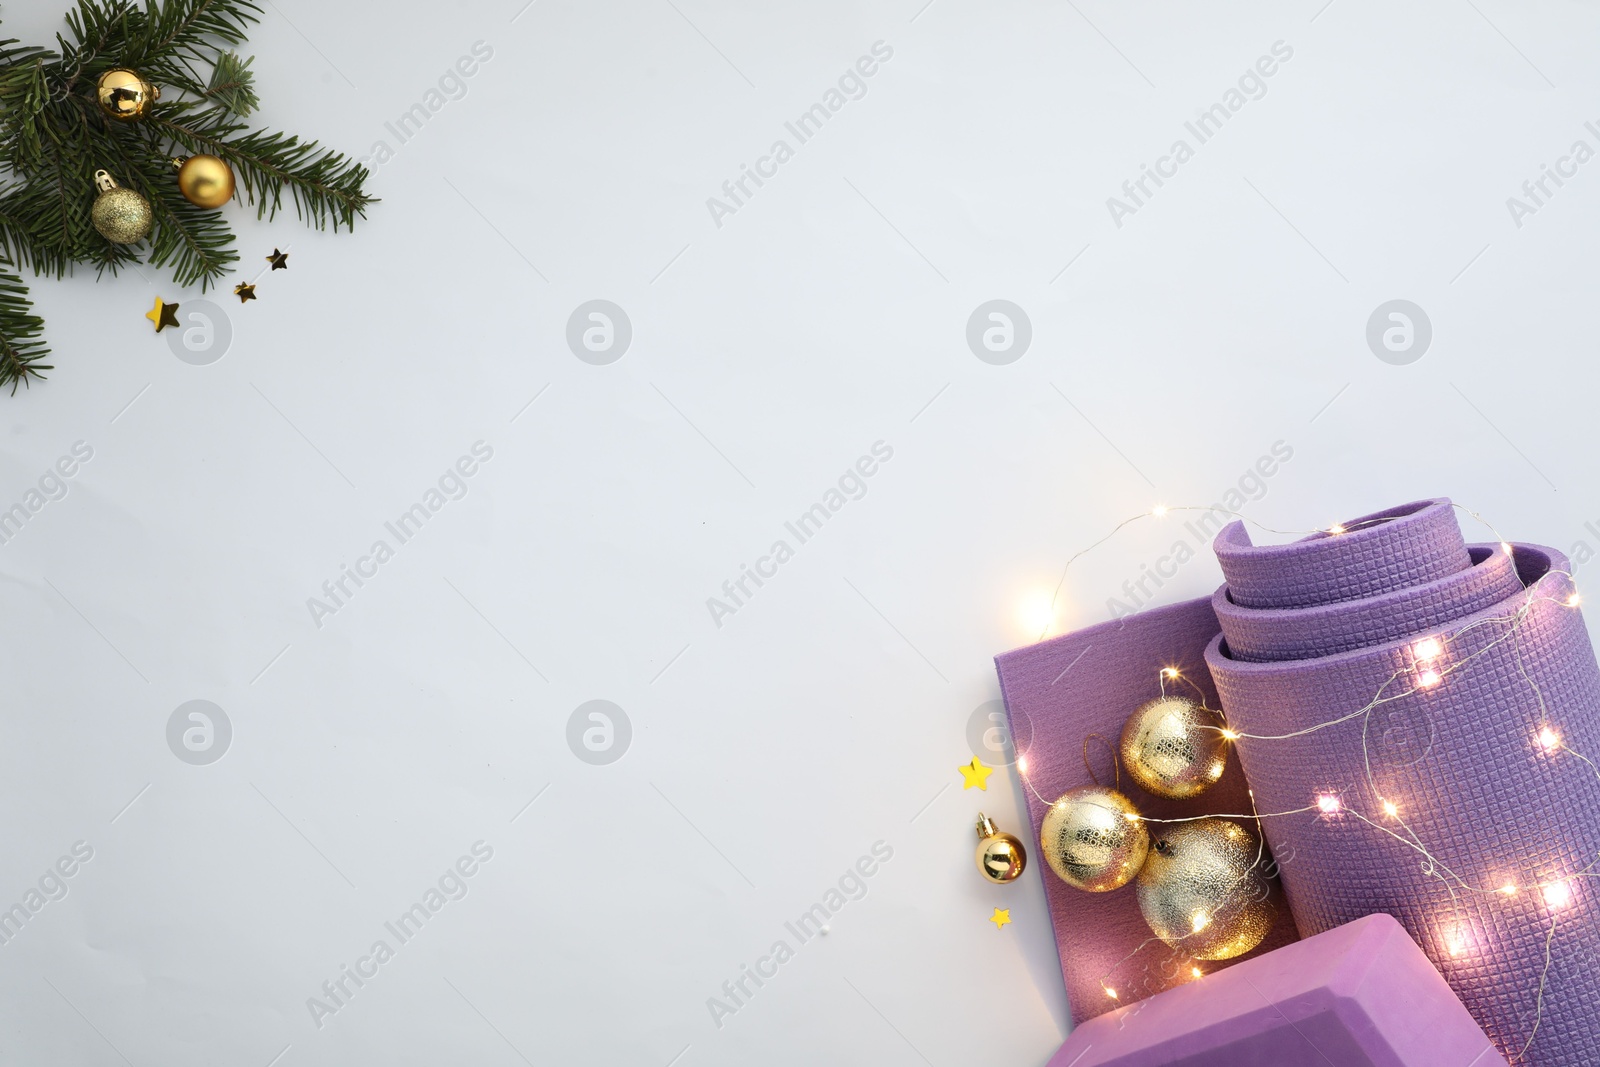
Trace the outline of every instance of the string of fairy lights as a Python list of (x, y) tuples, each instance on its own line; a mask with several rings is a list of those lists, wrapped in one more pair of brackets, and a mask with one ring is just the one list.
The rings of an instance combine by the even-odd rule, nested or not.
[[(1246, 820), (1256, 825), (1258, 846), (1255, 867), (1272, 876), (1276, 865), (1267, 854), (1261, 820), (1312, 813), (1333, 823), (1349, 817), (1416, 852), (1424, 877), (1437, 879), (1450, 898), (1450, 911), (1434, 933), (1452, 957), (1469, 953), (1473, 947), (1472, 927), (1461, 901), (1462, 897), (1508, 902), (1526, 892), (1539, 893), (1550, 913), (1550, 925), (1544, 932), (1544, 960), (1537, 988), (1531, 1029), (1516, 1058), (1524, 1058), (1541, 1026), (1555, 932), (1563, 911), (1573, 904), (1579, 879), (1600, 877), (1600, 854), (1580, 869), (1533, 876), (1497, 875), (1480, 885), (1441, 860), (1406, 817), (1398, 796), (1380, 787), (1373, 769), (1369, 730), (1373, 713), (1386, 705), (1441, 686), (1470, 670), (1475, 662), (1510, 641), (1516, 673), (1532, 694), (1530, 748), (1536, 756), (1552, 761), (1567, 755), (1581, 761), (1600, 782), (1600, 764), (1569, 746), (1551, 716), (1542, 690), (1527, 670), (1521, 640), (1522, 627), (1541, 604), (1577, 609), (1581, 599), (1576, 591), (1554, 596), (1544, 590), (1551, 586), (1572, 588), (1573, 574), (1563, 570), (1549, 570), (1527, 587), (1518, 606), (1507, 614), (1481, 618), (1450, 631), (1415, 639), (1404, 648), (1408, 663), (1393, 672), (1363, 706), (1285, 734), (1256, 734), (1232, 729), (1221, 710), (1211, 709), (1223, 724), (1215, 728), (1226, 742), (1281, 743), (1360, 719), (1365, 788), (1375, 802), (1373, 815), (1353, 806), (1341, 790), (1329, 789), (1312, 794), (1304, 807), (1262, 814), (1248, 790), (1250, 813), (1163, 819), (1128, 813), (1125, 818), (1152, 824), (1181, 823), (1213, 818)], [(1179, 511), (1220, 512), (1266, 532), (1281, 535), (1339, 535), (1388, 521), (1387, 517), (1311, 530), (1276, 530), (1235, 511), (1209, 506), (1158, 506), (1120, 522), (1105, 536), (1068, 558), (1051, 600), (1052, 617), (1073, 564), (1133, 523)], [(1154, 936), (1145, 939), (1101, 976), (1100, 985), (1110, 1000), (1121, 1000), (1111, 977), (1153, 943), (1171, 943)], [(1549, 867), (1546, 860), (1530, 855), (1510, 864), (1501, 859), (1485, 865), (1491, 871), (1532, 871)], [(1183, 682), (1196, 692), (1203, 707), (1206, 693), (1174, 667), (1163, 667), (1157, 676), (1163, 698), (1169, 682)], [(1474, 631), (1504, 627), (1471, 652), (1453, 656), (1456, 643)], [(1478, 513), (1455, 503), (1451, 505), (1490, 529), (1502, 552), (1512, 557), (1514, 548)], [(1019, 753), (1017, 765), (1023, 783), (1046, 807), (1052, 803), (1033, 786), (1025, 753)], [(1175, 978), (1186, 956), (1179, 943), (1162, 963)], [(1191, 959), (1190, 978), (1201, 979), (1205, 972)]]

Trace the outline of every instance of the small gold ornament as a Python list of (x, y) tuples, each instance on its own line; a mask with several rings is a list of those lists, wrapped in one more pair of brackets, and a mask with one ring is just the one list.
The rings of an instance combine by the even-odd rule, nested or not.
[(1144, 865), (1149, 844), (1149, 835), (1133, 803), (1120, 792), (1100, 786), (1085, 786), (1068, 791), (1053, 804), (1043, 819), (1040, 836), (1042, 852), (1051, 869), (1070, 885), (1093, 893), (1117, 889), (1131, 881)]
[(231, 199), (235, 190), (235, 180), (232, 170), (226, 162), (217, 156), (206, 154), (199, 154), (185, 159), (174, 159), (180, 191), (185, 198), (197, 206), (210, 209), (219, 208)]
[(1227, 765), (1227, 742), (1222, 733), (1224, 723), (1220, 716), (1191, 698), (1170, 694), (1141, 704), (1129, 717), (1121, 734), (1120, 749), (1122, 763), (1136, 783), (1150, 793), (1166, 798), (1185, 799), (1200, 795), (1222, 777)]
[(160, 98), (160, 88), (144, 80), (137, 72), (121, 67), (104, 72), (97, 81), (96, 100), (103, 113), (113, 119), (125, 122), (135, 122), (147, 117), (152, 105)]
[(255, 292), (256, 286), (251, 283), (239, 283), (233, 289), (233, 294), (239, 297), (241, 304), (247, 301), (256, 299)]
[(1218, 817), (1173, 825), (1154, 843), (1138, 880), (1137, 892), (1140, 909), (1151, 929), (1165, 944), (1198, 960), (1227, 960), (1254, 949), (1271, 929), (1277, 911), (1269, 899), (1270, 885), (1261, 870), (1267, 858), (1253, 833), (1238, 824)]
[(100, 191), (92, 205), (91, 220), (96, 230), (109, 241), (120, 244), (136, 243), (150, 233), (153, 218), (150, 203), (136, 191), (119, 186), (106, 170), (95, 171), (96, 186)]
[(273, 253), (265, 258), (271, 263), (270, 270), (287, 269), (287, 264), (286, 262), (288, 253), (281, 252), (275, 247)]
[(976, 828), (980, 839), (976, 852), (976, 861), (980, 871), (988, 882), (999, 884), (1007, 884), (1016, 880), (1025, 870), (1027, 859), (1026, 853), (1021, 841), (1011, 834), (1001, 832), (991, 819), (980, 812), (977, 818)]

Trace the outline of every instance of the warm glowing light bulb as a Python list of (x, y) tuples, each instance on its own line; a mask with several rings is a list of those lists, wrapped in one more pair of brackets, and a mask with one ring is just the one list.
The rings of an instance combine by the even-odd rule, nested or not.
[(1316, 797), (1316, 805), (1323, 814), (1330, 815), (1338, 813), (1342, 805), (1338, 796), (1331, 794), (1324, 794)]
[(1501, 894), (1509, 896), (1517, 895), (1518, 887), (1513, 883), (1508, 883), (1498, 890)]
[(1127, 812), (1122, 815), (1127, 821), (1134, 822), (1140, 821), (1141, 816), (1136, 813)]
[(1437, 658), (1442, 654), (1443, 646), (1439, 639), (1430, 637), (1418, 642), (1413, 648), (1413, 652), (1416, 658), (1421, 661), (1429, 661)]
[(1547, 725), (1541, 729), (1537, 738), (1539, 745), (1547, 752), (1552, 752), (1561, 746), (1561, 739), (1559, 734)]
[(1048, 633), (1056, 623), (1056, 613), (1051, 594), (1043, 589), (1035, 589), (1024, 595), (1018, 604), (1016, 610), (1016, 617), (1027, 633), (1034, 634)]
[(1203, 973), (1199, 967), (1192, 967), (1191, 970), (1192, 976), (1197, 979), (1202, 977)]
[(1458, 925), (1447, 934), (1446, 941), (1448, 950), (1452, 956), (1460, 955), (1468, 946), (1468, 941), (1465, 931)]
[(1399, 810), (1396, 804), (1391, 801), (1385, 800), (1382, 805), (1385, 812), (1389, 817), (1397, 817)]
[(1026, 775), (1028, 770), (1028, 761), (1026, 756), (1020, 756), (1017, 761), (1017, 766), (1021, 774)]
[(1439, 672), (1430, 668), (1422, 670), (1417, 677), (1419, 686), (1423, 688), (1430, 688), (1439, 684), (1442, 678)]
[(1118, 994), (1114, 988), (1108, 986), (1104, 987), (1107, 996), (1114, 1000), (1118, 998)]
[(1571, 902), (1572, 894), (1571, 886), (1565, 881), (1556, 881), (1544, 887), (1543, 894), (1546, 904), (1552, 908), (1563, 908)]
[(1156, 517), (1163, 517), (1168, 513), (1168, 508), (1163, 505), (1157, 505), (1152, 508), (1151, 514)]
[(1333, 535), (1339, 535), (1345, 533), (1345, 527), (1336, 523), (1328, 528), (1328, 532)]
[(1229, 728), (1224, 728), (1220, 731), (1225, 740), (1234, 741), (1238, 740), (1241, 735)]
[(1162, 675), (1167, 678), (1171, 679), (1175, 679), (1179, 677), (1179, 673), (1178, 669), (1170, 667), (1162, 668)]
[(1580, 593), (1574, 592), (1566, 601), (1566, 605), (1570, 607), (1575, 607), (1579, 606), (1581, 599)]
[(1211, 919), (1208, 913), (1202, 910), (1195, 913), (1192, 917), (1192, 925), (1194, 933), (1199, 933), (1210, 925)]
[(1500, 545), (1501, 550), (1508, 556), (1513, 555), (1513, 547), (1507, 542), (1501, 540)]

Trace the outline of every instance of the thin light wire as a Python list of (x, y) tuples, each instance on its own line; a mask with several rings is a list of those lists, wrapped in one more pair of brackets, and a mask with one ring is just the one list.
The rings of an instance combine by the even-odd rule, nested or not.
[(1098, 787), (1100, 783), (1090, 763), (1089, 750), (1089, 741), (1098, 739), (1107, 748), (1111, 755), (1114, 778), (1113, 790), (1120, 791), (1120, 760), (1118, 751), (1104, 736), (1096, 732), (1086, 736), (1083, 745), (1083, 761), (1085, 769), (1094, 785)]
[(1520, 1051), (1519, 1056), (1525, 1057), (1538, 1031), (1542, 1018), (1542, 1005), (1547, 979), (1551, 964), (1551, 949), (1558, 918), (1557, 914), (1552, 914), (1551, 925), (1545, 941), (1545, 965), (1541, 973), (1537, 996), (1534, 1023), (1527, 1041)]

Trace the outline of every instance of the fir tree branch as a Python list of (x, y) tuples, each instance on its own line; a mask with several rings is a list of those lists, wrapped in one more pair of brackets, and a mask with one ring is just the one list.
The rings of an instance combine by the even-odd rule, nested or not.
[[(159, 5), (153, 0), (146, 0), (142, 32), (136, 34), (122, 59), (137, 68), (139, 64), (169, 52), (188, 52), (199, 55), (214, 38), (233, 45), (244, 44), (249, 25), (259, 21), (260, 7), (251, 0), (169, 0)], [(90, 3), (94, 0), (80, 0), (80, 3)]]
[(8, 154), (24, 161), (38, 156), (42, 145), (39, 124), (41, 114), (49, 104), (51, 93), (48, 82), (48, 61), (54, 58), (52, 54), (36, 48), (21, 48), (0, 53), (0, 141), (9, 149)]
[[(199, 282), (203, 292), (222, 277), (239, 257), (232, 247), (234, 236), (223, 215), (215, 210), (200, 208), (188, 202), (177, 189), (171, 158), (156, 152), (134, 156), (127, 149), (143, 145), (135, 139), (125, 146), (117, 136), (108, 140), (114, 146), (123, 174), (119, 183), (136, 189), (150, 202), (153, 216), (149, 261), (154, 267), (172, 265), (175, 281), (184, 286)], [(119, 264), (109, 258), (99, 261), (100, 268), (116, 271)], [(103, 248), (127, 247), (101, 242)]]
[(230, 51), (219, 54), (204, 95), (208, 99), (216, 101), (230, 113), (241, 118), (246, 117), (259, 106), (259, 100), (254, 90), (254, 75), (249, 69), (254, 57), (241, 60), (237, 53)]
[(30, 385), (32, 379), (45, 377), (42, 372), (53, 369), (52, 365), (39, 362), (50, 353), (42, 337), (44, 323), (40, 317), (32, 313), (32, 305), (27, 296), (27, 289), (21, 278), (14, 272), (10, 262), (0, 262), (0, 388), (9, 384), (13, 395), (19, 385)]
[[(38, 275), (64, 276), (80, 265), (113, 272), (142, 260), (167, 269), (181, 286), (217, 284), (239, 258), (226, 213), (195, 206), (180, 194), (171, 163), (174, 154), (212, 153), (234, 168), (239, 200), (256, 206), (258, 218), (273, 218), (289, 198), (299, 219), (318, 228), (350, 228), (375, 200), (367, 193), (368, 168), (350, 157), (287, 133), (249, 129), (241, 120), (259, 107), (250, 59), (234, 52), (262, 12), (257, 0), (75, 0), (54, 51), (0, 38), (0, 386), (26, 384), (49, 369), (42, 319), (34, 313), (18, 269), (25, 266)], [(93, 229), (94, 173), (101, 169), (149, 201), (154, 222), (147, 242), (114, 245)], [(140, 122), (120, 123), (101, 112), (94, 94), (97, 77), (115, 67), (129, 68), (167, 93)]]
[(369, 173), (366, 167), (337, 151), (320, 148), (317, 141), (302, 142), (297, 136), (265, 131), (252, 131), (234, 140), (231, 135), (245, 129), (218, 110), (174, 117), (175, 108), (153, 114), (142, 126), (162, 131), (190, 151), (213, 153), (231, 163), (247, 199), (258, 206), (258, 217), (273, 218), (282, 205), (282, 195), (287, 189), (299, 218), (321, 228), (331, 223), (336, 232), (339, 228), (353, 229), (354, 221), (375, 200), (362, 189)]
[(48, 187), (31, 184), (14, 187), (0, 195), (0, 254), (15, 263), (26, 263), (34, 273), (61, 277), (68, 273), (73, 261), (66, 253), (40, 239), (34, 228), (42, 214), (40, 199), (49, 200), (51, 191)]
[[(124, 39), (130, 28), (130, 20), (137, 18), (137, 9), (128, 0), (107, 0), (103, 3), (92, 0), (79, 0), (78, 7), (64, 16), (73, 40), (58, 33), (63, 73), (61, 94), (65, 96), (74, 91), (87, 66), (96, 62), (101, 53), (113, 46), (113, 38)], [(68, 74), (64, 68), (70, 65), (72, 69)]]

